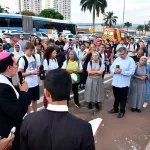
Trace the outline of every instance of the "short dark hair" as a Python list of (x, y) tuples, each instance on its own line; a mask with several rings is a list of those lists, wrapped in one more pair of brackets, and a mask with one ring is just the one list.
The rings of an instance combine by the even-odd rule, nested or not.
[(127, 52), (127, 49), (124, 47), (120, 47), (118, 51), (120, 52), (125, 51), (123, 52)]
[(72, 84), (71, 76), (70, 75), (66, 70), (60, 69), (55, 69), (50, 71), (49, 71), (46, 76), (44, 83), (44, 88), (49, 91), (50, 95), (51, 93), (52, 101), (60, 101), (67, 100), (70, 95), (71, 88)]
[(59, 32), (58, 37), (62, 36), (61, 32), (60, 34)]
[(35, 49), (34, 45), (30, 42), (26, 42), (25, 47), (24, 45), (24, 49)]
[(21, 32), (20, 36), (23, 35), (24, 36), (23, 32), (22, 34)]
[(8, 66), (13, 66), (14, 61), (13, 61), (12, 57), (15, 55), (11, 54), (10, 56), (0, 61), (0, 73), (4, 73), (6, 70)]
[(135, 39), (133, 38), (131, 38), (130, 41)]

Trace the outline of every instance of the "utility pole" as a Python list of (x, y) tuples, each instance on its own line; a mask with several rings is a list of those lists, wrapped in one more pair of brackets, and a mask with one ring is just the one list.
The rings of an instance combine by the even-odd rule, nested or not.
[(123, 25), (124, 27), (125, 15), (125, 4), (126, 6), (125, 0), (124, 0), (124, 4), (123, 11)]
[(19, 12), (21, 15), (21, 0), (17, 0), (19, 1)]

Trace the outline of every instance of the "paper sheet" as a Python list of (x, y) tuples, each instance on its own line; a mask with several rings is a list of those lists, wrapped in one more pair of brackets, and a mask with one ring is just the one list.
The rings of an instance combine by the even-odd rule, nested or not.
[(95, 119), (88, 122), (91, 124), (93, 133), (93, 135), (94, 137), (102, 121), (102, 119), (100, 118)]

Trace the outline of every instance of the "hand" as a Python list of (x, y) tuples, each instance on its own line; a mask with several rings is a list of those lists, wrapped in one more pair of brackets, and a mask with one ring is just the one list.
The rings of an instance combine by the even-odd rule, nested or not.
[(142, 76), (141, 78), (142, 80), (146, 80), (146, 76)]
[(103, 73), (103, 71), (97, 71), (98, 74), (102, 75)]
[(136, 65), (140, 64), (138, 63), (140, 62), (136, 62)]
[(120, 74), (122, 70), (117, 68), (115, 71), (116, 74)]
[(33, 70), (32, 72), (31, 70), (31, 75), (35, 75), (39, 74), (39, 71), (37, 70)]
[(12, 143), (14, 139), (14, 134), (10, 136), (7, 138), (3, 138), (3, 140), (1, 136), (0, 138), (0, 150), (10, 150), (12, 146)]
[(19, 90), (23, 92), (27, 92), (28, 90), (28, 85), (26, 81), (23, 81), (23, 82), (22, 86), (19, 82), (18, 84), (19, 86)]

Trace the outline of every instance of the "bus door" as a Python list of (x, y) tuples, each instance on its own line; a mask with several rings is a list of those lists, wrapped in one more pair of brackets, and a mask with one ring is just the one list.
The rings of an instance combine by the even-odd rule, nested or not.
[(23, 31), (27, 33), (32, 33), (33, 31), (33, 22), (32, 17), (28, 16), (22, 16), (22, 21)]

